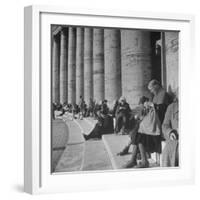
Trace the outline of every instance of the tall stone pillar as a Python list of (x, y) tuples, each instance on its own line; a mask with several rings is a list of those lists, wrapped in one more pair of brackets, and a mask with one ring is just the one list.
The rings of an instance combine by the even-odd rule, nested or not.
[(76, 103), (76, 61), (76, 33), (75, 28), (71, 27), (69, 27), (68, 36), (68, 103)]
[(102, 29), (96, 29), (96, 27), (93, 31), (93, 91), (94, 99), (99, 102), (100, 101), (104, 99), (104, 30)]
[(67, 98), (68, 93), (67, 82), (67, 60), (68, 54), (67, 56), (68, 48), (68, 42), (67, 35), (68, 37), (67, 29), (65, 28), (61, 30), (60, 43), (60, 103), (64, 103), (67, 102), (68, 99)]
[(77, 28), (76, 31), (76, 103), (78, 104), (80, 97), (84, 95), (84, 71), (83, 58), (84, 36), (83, 28)]
[(84, 31), (84, 98), (87, 104), (88, 104), (91, 97), (93, 100), (93, 54), (93, 30), (90, 28), (85, 28)]
[(133, 107), (138, 104), (139, 98), (144, 95), (149, 97), (149, 92), (147, 87), (148, 83), (151, 79), (151, 55), (150, 36), (150, 32), (146, 31), (130, 30), (121, 30), (121, 41), (122, 63), (122, 95), (125, 96), (128, 102)]
[(179, 33), (177, 32), (165, 32), (164, 42), (165, 62), (166, 66), (164, 66), (166, 70), (166, 74), (164, 74), (166, 77), (166, 85), (168, 92), (175, 92), (178, 86), (178, 69), (179, 61), (178, 57), (179, 57), (178, 53), (179, 47)]
[(57, 35), (53, 36), (52, 41), (53, 42), (52, 47), (52, 102), (57, 103), (61, 102), (60, 101), (59, 92), (59, 60), (60, 52), (59, 37), (60, 36)]
[(108, 101), (108, 103), (118, 99), (121, 95), (121, 59), (120, 40), (120, 31), (116, 29), (105, 29), (104, 32), (104, 47), (105, 71), (105, 97)]

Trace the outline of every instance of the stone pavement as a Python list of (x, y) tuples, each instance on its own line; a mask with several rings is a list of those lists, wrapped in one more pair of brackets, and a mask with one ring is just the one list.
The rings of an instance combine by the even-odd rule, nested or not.
[(84, 139), (82, 135), (82, 132), (80, 128), (75, 121), (76, 120), (71, 120), (71, 118), (67, 116), (65, 116), (64, 115), (63, 120), (66, 124), (68, 126), (69, 134), (69, 138), (67, 142), (66, 147), (56, 166), (55, 171), (56, 172), (64, 172), (77, 171), (81, 170), (84, 154)]
[(55, 172), (66, 172), (79, 171), (81, 170), (84, 156), (84, 143), (78, 143), (80, 144), (71, 145), (67, 145), (67, 146), (62, 155), (55, 169)]
[(89, 140), (85, 142), (85, 148), (84, 161), (82, 170), (84, 171), (99, 170), (105, 170), (112, 169), (112, 167), (108, 154), (104, 145), (102, 141), (103, 140)]
[(77, 119), (75, 120), (71, 120), (71, 117), (65, 115), (63, 118), (68, 127), (69, 133), (69, 139), (66, 147), (57, 165), (56, 164), (55, 172), (67, 172), (80, 171), (101, 170), (112, 169), (112, 166), (106, 150), (102, 140), (95, 140), (85, 141), (83, 138), (82, 133), (89, 134), (92, 129), (94, 124), (88, 123), (88, 121), (84, 119), (82, 120)]
[(69, 133), (68, 128), (64, 122), (60, 119), (57, 119), (52, 121), (52, 170), (54, 171), (57, 164), (60, 159), (61, 156), (66, 146), (67, 142), (69, 138)]
[[(59, 159), (55, 168), (55, 172), (63, 172), (82, 171), (103, 170), (118, 169), (122, 169), (122, 166), (129, 160), (130, 160), (132, 148), (130, 148), (128, 155), (122, 156), (117, 156), (117, 153), (121, 151), (129, 142), (129, 136), (125, 135), (119, 135), (111, 134), (102, 136), (102, 140), (91, 140), (85, 141), (82, 134), (89, 134), (95, 125), (96, 121), (91, 118), (85, 118), (82, 120), (79, 119), (73, 120), (69, 114), (62, 117), (63, 120), (66, 124), (68, 128), (68, 139), (66, 143), (66, 147), (59, 158)], [(155, 159), (149, 159), (150, 167), (157, 167), (156, 162), (155, 164)], [(64, 142), (61, 137), (60, 141)]]

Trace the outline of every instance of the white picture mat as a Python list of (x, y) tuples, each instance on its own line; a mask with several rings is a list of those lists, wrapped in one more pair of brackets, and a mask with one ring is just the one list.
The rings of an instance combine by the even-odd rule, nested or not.
[[(33, 143), (34, 159), (33, 163), (34, 167), (34, 186), (33, 193), (76, 191), (98, 189), (106, 189), (126, 187), (148, 186), (166, 184), (173, 184), (191, 182), (194, 170), (193, 168), (194, 164), (193, 157), (194, 150), (193, 145), (194, 140), (190, 131), (190, 127), (188, 123), (192, 121), (192, 112), (189, 106), (192, 105), (189, 93), (192, 86), (190, 81), (187, 77), (192, 74), (192, 68), (187, 66), (192, 66), (192, 32), (190, 20), (187, 21), (150, 19), (119, 18), (96, 16), (89, 16), (73, 15), (42, 13), (40, 18), (41, 38), (41, 58), (40, 63), (33, 63), (33, 84), (33, 95), (36, 94), (33, 103), (33, 108), (35, 108), (33, 115)], [(180, 30), (179, 39), (180, 48), (179, 49), (180, 57), (179, 64), (180, 104), (180, 132), (181, 136), (180, 147), (181, 167), (178, 169), (160, 169), (124, 170), (119, 172), (115, 171), (110, 171), (94, 173), (94, 172), (69, 173), (56, 175), (51, 175), (50, 172), (51, 163), (50, 156), (51, 149), (50, 142), (51, 135), (50, 130), (50, 91), (51, 43), (50, 26), (51, 24), (74, 25), (111, 27), (132, 28), (167, 30)], [(41, 125), (37, 120), (41, 109)], [(39, 91), (39, 83), (41, 80), (41, 86), (40, 97), (38, 97)], [(33, 48), (33, 52), (38, 53), (38, 49)], [(39, 38), (35, 35), (36, 41), (33, 42), (39, 42)], [(41, 68), (38, 67), (41, 62)], [(41, 108), (39, 103), (41, 99)], [(41, 135), (38, 134), (41, 129)], [(38, 58), (36, 54), (34, 58)], [(39, 71), (42, 74), (39, 76)], [(40, 47), (36, 45), (35, 48)], [(187, 136), (189, 132), (190, 137)]]

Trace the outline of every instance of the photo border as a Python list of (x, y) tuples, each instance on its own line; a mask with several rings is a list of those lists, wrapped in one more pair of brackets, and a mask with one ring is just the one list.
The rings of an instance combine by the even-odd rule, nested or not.
[[(101, 173), (97, 172), (87, 173), (82, 172), (74, 173), (69, 173), (57, 176), (51, 175), (48, 166), (50, 164), (46, 156), (48, 153), (48, 149), (44, 142), (46, 138), (49, 139), (48, 132), (45, 128), (49, 125), (46, 118), (49, 107), (44, 108), (44, 103), (49, 99), (45, 97), (44, 90), (50, 86), (48, 81), (44, 75), (49, 70), (46, 64), (43, 64), (44, 56), (42, 35), (43, 33), (43, 16), (46, 15), (44, 18), (45, 24), (52, 14), (55, 19), (63, 15), (66, 19), (75, 18), (88, 17), (97, 18), (99, 22), (105, 23), (105, 19), (113, 20), (116, 19), (129, 23), (145, 20), (151, 23), (153, 29), (161, 27), (168, 23), (174, 24), (175, 29), (162, 29), (165, 30), (178, 30), (177, 27), (182, 27), (179, 39), (180, 43), (180, 55), (179, 70), (181, 74), (179, 82), (181, 88), (181, 110), (180, 114), (183, 119), (181, 124), (185, 132), (189, 129), (183, 122), (192, 120), (192, 112), (190, 108), (192, 104), (192, 100), (188, 96), (189, 108), (185, 109), (186, 101), (182, 102), (186, 95), (185, 90), (189, 91), (192, 87), (193, 81), (186, 81), (186, 75), (190, 74), (192, 76), (194, 67), (192, 51), (194, 48), (194, 16), (190, 15), (161, 13), (122, 11), (100, 10), (95, 10), (59, 7), (55, 6), (30, 6), (25, 8), (24, 15), (25, 13), (24, 24), (25, 28), (24, 58), (24, 76), (25, 81), (24, 88), (25, 111), (24, 144), (24, 191), (32, 194), (41, 193), (61, 192), (94, 190), (99, 189), (110, 189), (129, 188), (145, 186), (153, 186), (192, 183), (194, 182), (194, 136), (188, 139), (184, 134), (181, 146), (185, 147), (188, 140), (186, 160), (181, 169), (177, 169), (151, 170), (144, 169), (140, 170), (126, 170), (122, 172), (116, 171), (108, 173)], [(154, 25), (153, 21), (157, 21), (157, 25)], [(196, 134), (190, 132), (190, 136)], [(115, 182), (120, 179), (121, 183)], [(158, 176), (162, 177), (159, 180)]]

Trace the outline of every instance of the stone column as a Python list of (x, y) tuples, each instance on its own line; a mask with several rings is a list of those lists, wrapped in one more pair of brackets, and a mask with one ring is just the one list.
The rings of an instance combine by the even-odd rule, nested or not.
[(118, 99), (121, 95), (121, 59), (120, 40), (120, 31), (116, 29), (105, 29), (104, 32), (104, 49), (105, 69), (105, 97), (108, 101), (108, 103), (112, 103), (114, 100)]
[(76, 102), (78, 105), (80, 97), (81, 96), (85, 95), (84, 94), (84, 76), (83, 71), (84, 73), (83, 58), (83, 47), (84, 35), (83, 28), (77, 28), (76, 31)]
[(85, 28), (84, 31), (84, 98), (87, 104), (89, 103), (90, 98), (94, 99), (93, 98), (93, 54), (92, 56), (93, 50), (93, 30), (90, 28)]
[(94, 99), (99, 102), (100, 101), (104, 99), (104, 33), (103, 29), (94, 29), (93, 32), (93, 91)]
[(59, 37), (60, 36), (56, 35), (54, 37), (53, 35), (52, 42), (53, 40), (52, 49), (52, 102), (57, 103), (61, 102), (60, 101), (59, 94), (59, 60), (60, 52), (59, 47), (60, 49), (59, 41)]
[(147, 87), (148, 83), (151, 79), (151, 55), (150, 36), (150, 32), (146, 31), (130, 30), (121, 30), (121, 41), (122, 63), (122, 95), (125, 96), (128, 102), (133, 107), (138, 104), (139, 98), (144, 95), (149, 97), (149, 92)]
[(67, 29), (65, 28), (61, 30), (60, 47), (60, 103), (62, 104), (68, 101), (67, 96), (68, 92), (67, 83), (67, 54), (68, 48), (67, 50), (68, 45), (68, 41), (67, 38), (68, 34), (67, 33)]
[(69, 27), (68, 36), (68, 103), (76, 103), (76, 69), (76, 61), (75, 63), (76, 55), (76, 33), (75, 28), (71, 27)]
[(164, 74), (166, 77), (166, 84), (168, 92), (175, 92), (178, 86), (178, 72), (179, 66), (178, 68), (179, 62), (179, 56), (178, 52), (179, 48), (179, 33), (177, 32), (165, 32), (164, 50), (165, 54), (165, 59), (166, 65), (165, 67), (166, 71), (166, 75)]

